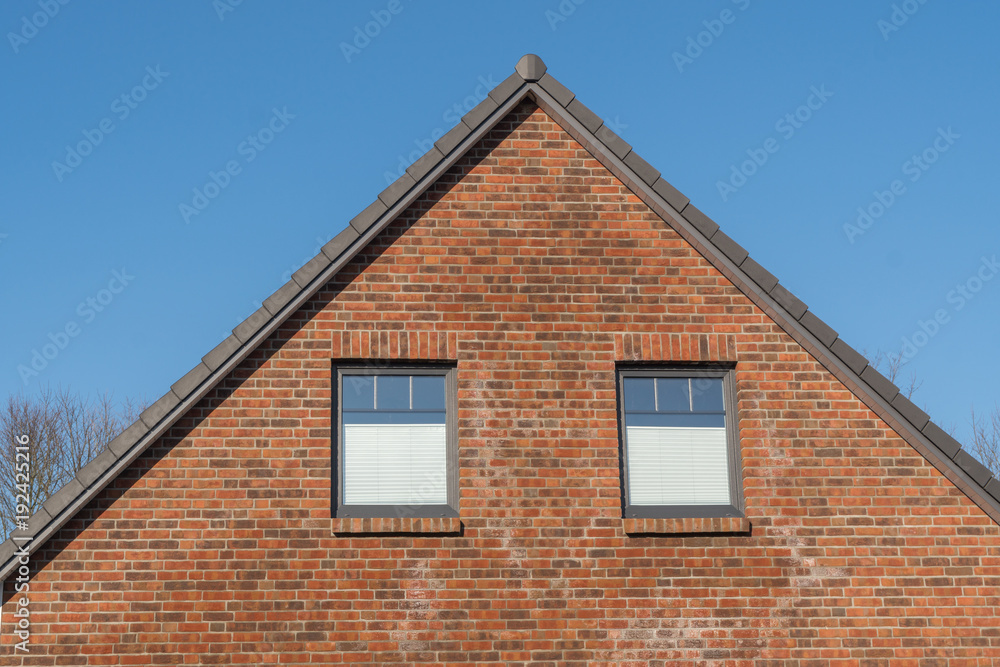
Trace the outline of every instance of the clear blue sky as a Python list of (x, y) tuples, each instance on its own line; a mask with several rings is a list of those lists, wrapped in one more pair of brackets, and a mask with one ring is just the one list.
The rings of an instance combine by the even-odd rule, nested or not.
[[(276, 3), (227, 0), (159, 3), (11, 0), (0, 5), (3, 215), (0, 219), (0, 393), (35, 391), (42, 384), (156, 399), (374, 198), (417, 148), (455, 124), (461, 108), (508, 75), (524, 52), (540, 54), (554, 75), (611, 124), (642, 155), (857, 349), (896, 351), (917, 335), (908, 370), (925, 382), (914, 399), (965, 440), (970, 406), (988, 410), (998, 399), (996, 345), (1000, 328), (1000, 279), (987, 261), (1000, 252), (997, 123), (1000, 4), (878, 1), (819, 3), (714, 0), (700, 3), (563, 1), (442, 4), (423, 0)], [(65, 344), (36, 377), (19, 374), (52, 338)], [(196, 202), (214, 172), (225, 187)], [(859, 206), (873, 215), (853, 234)]]

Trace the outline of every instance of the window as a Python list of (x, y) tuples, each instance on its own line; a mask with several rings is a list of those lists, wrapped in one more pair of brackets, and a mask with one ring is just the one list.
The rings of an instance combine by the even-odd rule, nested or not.
[(454, 369), (439, 366), (421, 367), (372, 368), (343, 366), (337, 368), (335, 399), (337, 425), (334, 431), (336, 517), (457, 517), (457, 459)]
[(743, 516), (733, 374), (730, 369), (620, 370), (620, 393), (622, 423), (624, 508), (626, 518), (671, 517), (695, 518)]

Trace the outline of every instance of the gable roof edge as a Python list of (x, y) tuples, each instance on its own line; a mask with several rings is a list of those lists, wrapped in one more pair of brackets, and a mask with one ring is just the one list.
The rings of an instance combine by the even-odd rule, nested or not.
[[(681, 235), (795, 340), (799, 343), (911, 446), (1000, 525), (1000, 481), (902, 394), (895, 385), (885, 378), (840, 338), (835, 331), (813, 313), (771, 274), (753, 260), (744, 249), (722, 232), (718, 225), (671, 186), (663, 188), (664, 180), (642, 170), (655, 170), (605, 125), (592, 132), (553, 96), (543, 89), (535, 99), (542, 108), (657, 214)], [(856, 370), (843, 359), (852, 353), (865, 362)]]
[[(113, 445), (129, 432), (146, 429), (133, 435), (134, 439), (90, 484), (82, 484), (76, 476), (54, 494), (28, 521), (30, 535), (14, 535), (0, 545), (0, 581), (5, 581), (17, 565), (17, 552), (26, 544), (28, 553), (33, 553), (59, 530), (84, 506), (91, 501), (156, 441), (167, 433), (181, 417), (251, 354), (291, 316), (432, 185), (519, 103), (536, 92), (516, 72), (494, 89), (507, 88), (506, 100), (499, 104), (489, 96), (472, 110), (427, 153), (413, 164), (411, 168), (436, 151), (441, 157), (417, 179), (408, 172), (385, 190), (316, 256), (294, 274), (292, 279), (265, 301), (261, 308), (236, 327), (231, 335), (205, 356), (204, 360), (171, 387), (186, 386), (192, 392), (182, 399), (171, 389), (142, 414), (139, 419), (94, 459), (114, 449)], [(413, 184), (405, 190), (398, 186), (407, 177)], [(297, 293), (288, 294), (293, 283), (299, 289)], [(206, 375), (197, 382), (190, 378)]]
[(540, 57), (529, 55), (522, 58), (516, 70), (399, 177), (313, 258), (211, 352), (59, 491), (29, 520), (29, 536), (15, 536), (0, 545), (0, 581), (6, 580), (18, 565), (16, 540), (27, 543), (27, 551), (32, 554), (156, 441), (249, 355), (448, 170), (518, 104), (528, 96), (756, 304), (893, 429), (1000, 525), (1000, 482), (878, 372), (743, 249), (667, 181), (548, 72)]

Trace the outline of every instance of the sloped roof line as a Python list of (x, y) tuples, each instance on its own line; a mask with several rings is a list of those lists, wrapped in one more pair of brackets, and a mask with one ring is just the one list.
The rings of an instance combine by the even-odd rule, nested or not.
[[(574, 102), (568, 102), (560, 114), (561, 100), (541, 94), (536, 101), (541, 107), (671, 226), (811, 354), (930, 463), (965, 493), (996, 522), (1000, 524), (1000, 480), (901, 392), (898, 387), (873, 367), (866, 358), (841, 339), (835, 330), (818, 317), (774, 276), (749, 256), (746, 250), (722, 231), (717, 224), (662, 178), (659, 173), (605, 126), (592, 133), (570, 110)], [(568, 111), (567, 123), (559, 120)], [(546, 89), (544, 76), (540, 82)]]
[(182, 378), (51, 498), (29, 519), (27, 531), (19, 531), (0, 546), (0, 581), (7, 578), (18, 564), (16, 552), (23, 546), (32, 554), (146, 450), (343, 268), (353, 257), (415, 201), (518, 104), (529, 97), (683, 237), (907, 441), (989, 515), (1000, 524), (1000, 481), (874, 368), (765, 269), (672, 185), (549, 73), (540, 58), (530, 54), (520, 58), (515, 71), (417, 161), (303, 267)]

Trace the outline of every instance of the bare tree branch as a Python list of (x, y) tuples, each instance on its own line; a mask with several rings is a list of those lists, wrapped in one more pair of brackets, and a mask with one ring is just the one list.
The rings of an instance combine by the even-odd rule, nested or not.
[[(39, 509), (46, 499), (58, 490), (137, 417), (142, 408), (142, 402), (129, 399), (117, 407), (110, 393), (93, 398), (74, 393), (67, 389), (55, 391), (44, 387), (37, 395), (30, 397), (22, 394), (8, 396), (6, 404), (0, 406), (0, 530), (5, 537), (16, 527), (17, 516), (29, 516)], [(23, 450), (18, 454), (18, 447), (27, 435), (27, 461)], [(26, 511), (18, 511), (19, 502)]]
[[(993, 411), (985, 415), (977, 414), (974, 407), (971, 412), (972, 441), (965, 448), (996, 476), (1000, 476), (1000, 406), (995, 405)], [(878, 348), (873, 355), (864, 350), (863, 354), (869, 359), (871, 364), (891, 381), (895, 383), (906, 362), (900, 354), (885, 353)], [(907, 385), (901, 387), (901, 393), (911, 399), (916, 390), (922, 385), (922, 381), (917, 381), (915, 376), (911, 373)], [(945, 430), (954, 437), (957, 428), (951, 426)]]
[(906, 384), (902, 386), (898, 381), (903, 367), (907, 362), (900, 353), (887, 353), (879, 348), (872, 353), (862, 349), (862, 355), (869, 359), (871, 365), (893, 383), (900, 387), (900, 392), (910, 400), (923, 383), (922, 379), (918, 381), (915, 374), (910, 373), (908, 378), (904, 380)]
[(974, 456), (996, 476), (1000, 474), (1000, 407), (995, 405), (993, 410), (984, 417), (976, 414), (974, 407), (971, 411), (972, 440), (970, 449)]

